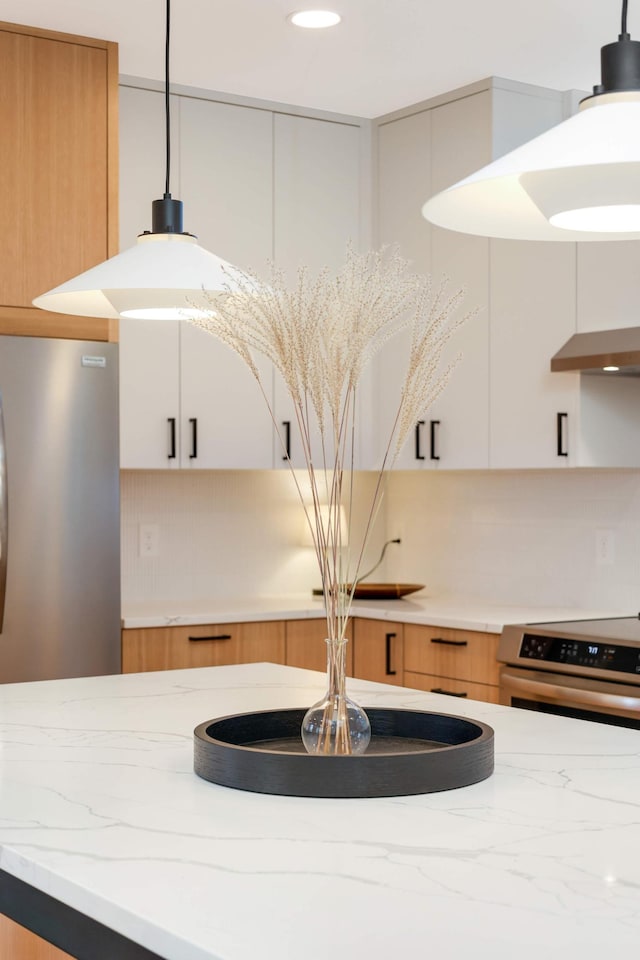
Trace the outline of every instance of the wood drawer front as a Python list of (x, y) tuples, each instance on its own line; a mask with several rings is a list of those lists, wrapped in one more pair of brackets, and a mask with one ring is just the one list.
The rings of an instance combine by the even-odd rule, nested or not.
[[(326, 640), (327, 630), (326, 619), (289, 620), (285, 622), (286, 648), (285, 664), (293, 666), (325, 672), (327, 668), (327, 659)], [(347, 635), (350, 639), (347, 645), (346, 654), (346, 663), (348, 676), (353, 676), (353, 654), (352, 629), (350, 623), (347, 629)]]
[(499, 681), (499, 668), (497, 660), (498, 635), (485, 633), (416, 625), (405, 625), (405, 671), (430, 674), (439, 676), (497, 685)]
[(450, 695), (453, 703), (456, 698), (476, 700), (499, 704), (499, 686), (465, 681), (438, 676), (405, 671), (403, 684), (407, 687), (431, 692)]
[(353, 675), (358, 678), (396, 685), (403, 685), (403, 624), (384, 620), (383, 621), (355, 618), (354, 629)]
[(282, 621), (256, 622), (122, 630), (122, 673), (222, 665), (264, 661), (284, 663), (285, 651), (284, 625)]

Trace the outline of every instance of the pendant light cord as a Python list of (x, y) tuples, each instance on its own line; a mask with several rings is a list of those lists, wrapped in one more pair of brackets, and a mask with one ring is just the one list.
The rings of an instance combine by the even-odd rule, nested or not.
[(628, 36), (627, 31), (627, 12), (628, 0), (622, 0), (622, 6), (621, 29), (621, 36)]
[(169, 65), (170, 37), (170, 0), (166, 0), (166, 23), (165, 46), (165, 112), (166, 134), (166, 166), (165, 189), (164, 197), (167, 199), (171, 197), (170, 190), (171, 140), (170, 122)]

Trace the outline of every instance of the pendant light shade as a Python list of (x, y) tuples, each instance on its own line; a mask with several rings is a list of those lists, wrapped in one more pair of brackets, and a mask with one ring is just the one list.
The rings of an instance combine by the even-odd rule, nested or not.
[(225, 291), (234, 289), (232, 265), (197, 245), (196, 238), (186, 234), (147, 233), (140, 236), (136, 245), (40, 296), (33, 301), (34, 305), (55, 312), (100, 318), (135, 317), (143, 319), (177, 319), (198, 316), (211, 307), (211, 299)]
[(623, 31), (617, 42), (606, 45), (601, 51), (602, 83), (594, 88), (594, 95), (582, 101), (579, 113), (428, 200), (421, 209), (424, 217), (435, 225), (456, 231), (496, 238), (563, 241), (596, 241), (640, 238), (640, 43), (631, 40), (626, 32), (626, 0), (623, 4)]
[(170, 23), (170, 0), (166, 1), (165, 71), (166, 166), (165, 189), (163, 197), (152, 202), (152, 230), (141, 233), (135, 245), (32, 300), (36, 307), (60, 313), (101, 318), (136, 317), (142, 319), (179, 319), (196, 317), (211, 309), (212, 300), (238, 288), (233, 279), (234, 269), (230, 264), (199, 246), (196, 237), (183, 231), (182, 202), (172, 198), (169, 187), (171, 147), (170, 132), (169, 57)]

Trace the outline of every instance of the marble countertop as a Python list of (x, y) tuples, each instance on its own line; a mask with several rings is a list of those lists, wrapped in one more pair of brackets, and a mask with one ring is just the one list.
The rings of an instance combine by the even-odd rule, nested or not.
[[(318, 800), (250, 794), (201, 781), (192, 771), (192, 729), (200, 722), (227, 713), (311, 704), (325, 690), (322, 674), (269, 664), (250, 665), (6, 685), (0, 688), (0, 868), (57, 898), (169, 960), (279, 960), (283, 958), (372, 960), (467, 959), (524, 960), (636, 956), (640, 932), (640, 732), (539, 714), (479, 702), (455, 701), (455, 712), (489, 723), (495, 729), (496, 771), (487, 781), (453, 791), (412, 797), (358, 800)], [(350, 692), (363, 703), (453, 712), (450, 698), (362, 681), (350, 681)]]
[[(388, 619), (393, 621), (496, 633), (500, 633), (505, 624), (600, 618), (637, 615), (637, 611), (606, 608), (581, 608), (523, 605), (508, 605), (473, 599), (447, 596), (443, 597), (431, 597), (417, 593), (398, 600), (359, 600), (353, 602), (352, 615), (370, 619)], [(158, 603), (128, 603), (123, 611), (122, 627), (135, 628), (290, 619), (323, 618), (322, 599), (304, 595), (286, 597), (240, 598), (167, 602), (161, 610)]]

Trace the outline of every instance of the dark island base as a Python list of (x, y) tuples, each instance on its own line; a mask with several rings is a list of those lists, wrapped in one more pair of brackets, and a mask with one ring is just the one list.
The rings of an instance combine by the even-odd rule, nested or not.
[(413, 795), (452, 789), (473, 784), (490, 776), (494, 768), (494, 736), (492, 728), (477, 721), (451, 715), (399, 709), (365, 708), (372, 727), (372, 743), (363, 756), (311, 756), (305, 753), (300, 738), (300, 728), (306, 709), (268, 711), (230, 716), (202, 723), (194, 730), (194, 770), (202, 778), (221, 785), (254, 792), (305, 797), (350, 798)]
[(163, 960), (159, 955), (138, 944), (5, 871), (0, 869), (0, 912), (9, 918), (78, 960), (151, 960)]

